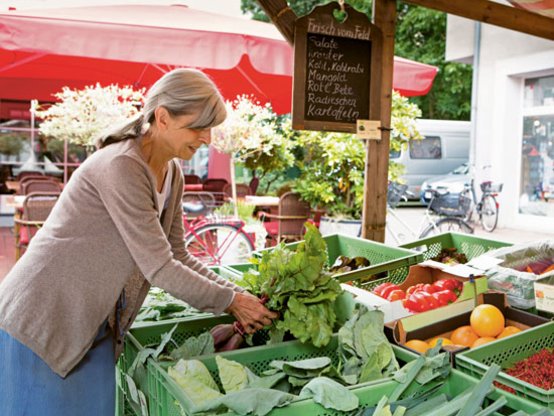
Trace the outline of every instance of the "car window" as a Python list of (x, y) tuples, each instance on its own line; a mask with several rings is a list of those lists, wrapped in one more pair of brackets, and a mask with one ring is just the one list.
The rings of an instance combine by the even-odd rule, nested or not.
[(442, 156), (441, 139), (439, 136), (426, 136), (421, 140), (411, 140), (409, 143), (410, 159), (441, 159)]
[(389, 158), (392, 159), (396, 159), (400, 157), (401, 152), (399, 150), (395, 150), (391, 149), (389, 153)]
[(455, 175), (464, 175), (468, 173), (468, 165), (466, 164), (464, 164), (460, 166), (452, 171), (451, 173)]

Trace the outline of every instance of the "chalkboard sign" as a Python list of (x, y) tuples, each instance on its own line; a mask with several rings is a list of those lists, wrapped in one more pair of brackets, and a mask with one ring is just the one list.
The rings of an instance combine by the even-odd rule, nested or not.
[(336, 2), (313, 9), (312, 13), (297, 20), (295, 26), (294, 61), (295, 65), (293, 91), (293, 128), (299, 129), (356, 132), (356, 120), (369, 120), (372, 65), (372, 47), (379, 32), (369, 21), (367, 17), (347, 6), (348, 18), (341, 24), (333, 17), (333, 11), (341, 8)]

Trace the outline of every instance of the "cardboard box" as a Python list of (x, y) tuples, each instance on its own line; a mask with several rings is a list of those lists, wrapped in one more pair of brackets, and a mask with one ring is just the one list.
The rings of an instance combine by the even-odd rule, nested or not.
[[(426, 341), (435, 337), (442, 337), (449, 338), (453, 331), (461, 326), (469, 325), (471, 313), (475, 306), (481, 304), (492, 304), (500, 309), (506, 320), (505, 326), (511, 325), (523, 330), (549, 322), (547, 318), (541, 317), (509, 306), (505, 294), (500, 292), (490, 292), (478, 295), (476, 299), (469, 299), (451, 304), (445, 307), (421, 313), (407, 317), (386, 325), (385, 331), (390, 341), (407, 349), (403, 344), (409, 340), (416, 339)], [(468, 349), (467, 347), (453, 346), (443, 346), (443, 350), (452, 352), (453, 364), (455, 354)]]
[[(398, 286), (405, 291), (410, 287), (420, 283), (427, 284), (431, 284), (439, 279), (452, 278), (465, 282), (462, 292), (458, 298), (458, 302), (462, 300), (474, 298), (478, 294), (483, 293), (487, 291), (487, 282), (486, 277), (482, 276), (467, 278), (465, 273), (457, 274), (457, 268), (440, 263), (430, 261), (417, 265), (411, 266), (408, 275), (403, 283)], [(363, 289), (343, 284), (343, 288), (354, 295), (356, 301), (372, 308), (380, 309), (385, 315), (385, 322), (390, 322), (415, 314), (404, 307), (402, 301), (398, 301), (390, 302), (383, 298)], [(476, 273), (480, 271), (475, 270)]]
[(548, 276), (534, 282), (534, 292), (536, 308), (538, 310), (547, 312), (554, 313), (554, 276)]

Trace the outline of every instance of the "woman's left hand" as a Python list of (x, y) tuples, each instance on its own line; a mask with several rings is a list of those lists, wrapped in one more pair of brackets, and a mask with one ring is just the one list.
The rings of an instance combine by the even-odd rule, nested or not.
[(251, 334), (261, 329), (265, 326), (270, 325), (273, 319), (277, 318), (278, 314), (269, 310), (263, 305), (261, 300), (248, 292), (241, 293), (237, 292), (234, 297), (233, 301), (226, 311), (226, 312), (235, 316), (245, 330), (245, 332)]

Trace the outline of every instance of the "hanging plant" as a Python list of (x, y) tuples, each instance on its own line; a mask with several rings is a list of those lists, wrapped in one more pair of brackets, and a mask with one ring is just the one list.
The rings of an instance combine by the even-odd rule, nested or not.
[(36, 116), (42, 119), (39, 129), (43, 135), (61, 140), (67, 140), (72, 143), (92, 148), (94, 138), (104, 131), (137, 115), (140, 111), (144, 98), (144, 89), (136, 90), (129, 86), (110, 85), (104, 88), (98, 83), (93, 86), (87, 86), (83, 89), (72, 89), (65, 87), (55, 95), (58, 101), (46, 108), (37, 107), (34, 109)]

